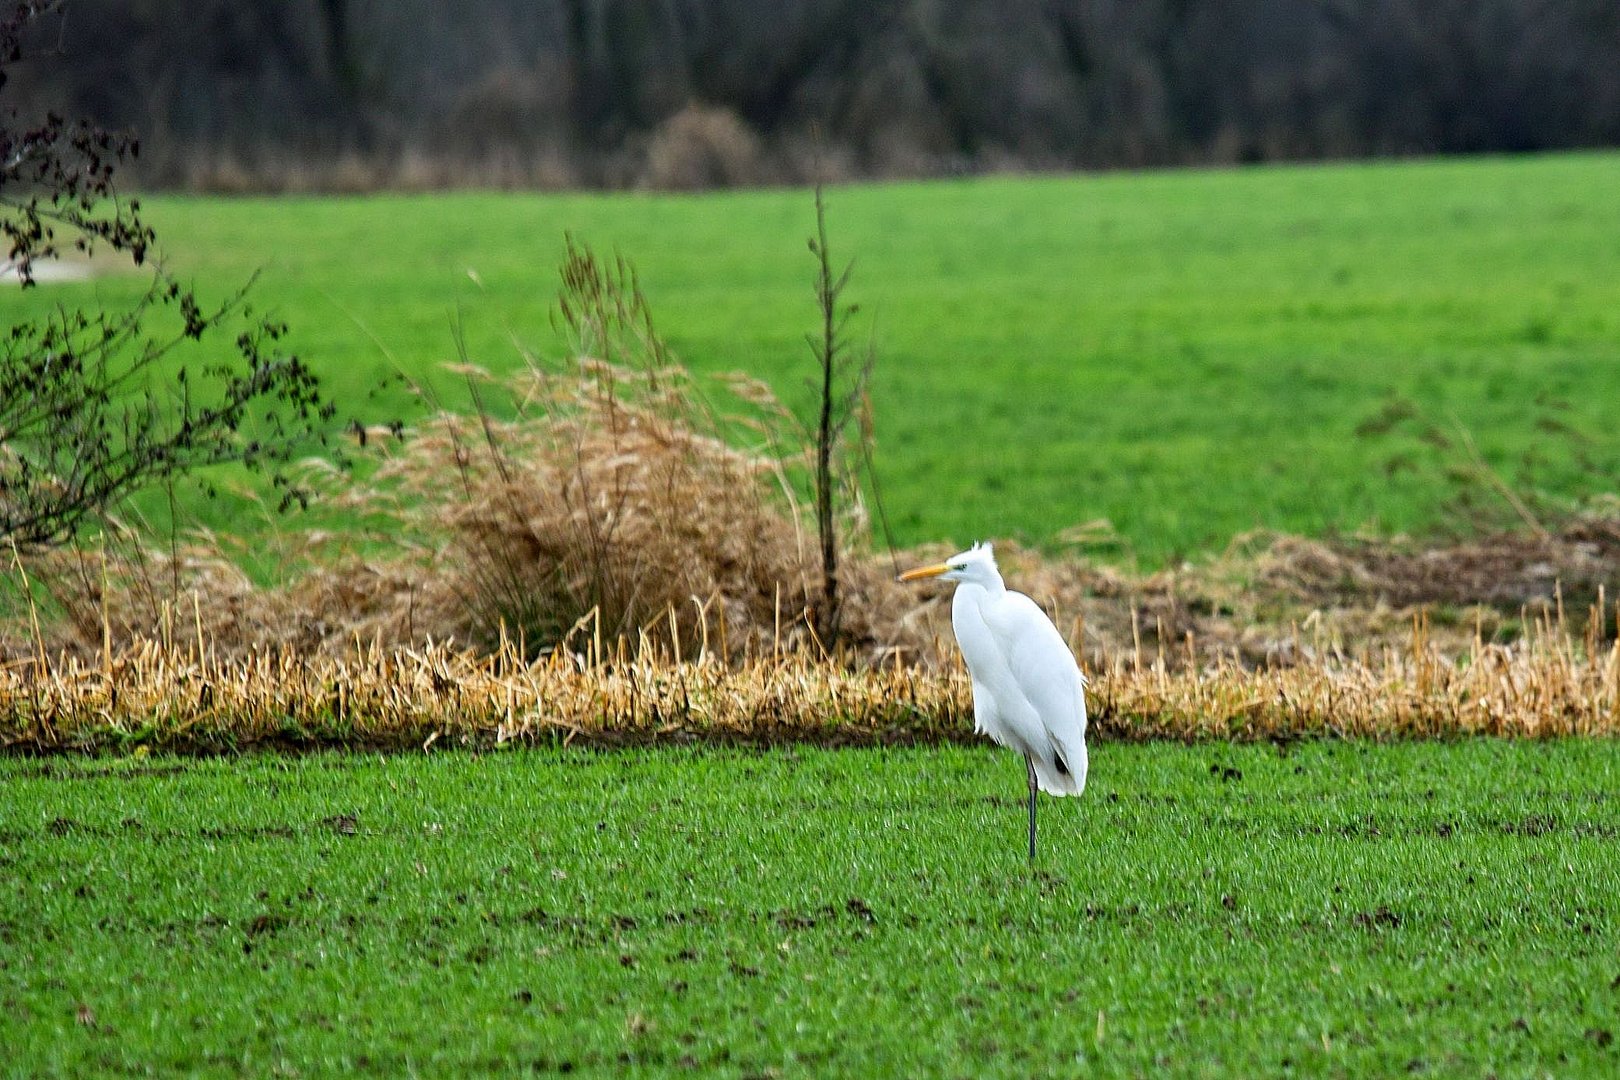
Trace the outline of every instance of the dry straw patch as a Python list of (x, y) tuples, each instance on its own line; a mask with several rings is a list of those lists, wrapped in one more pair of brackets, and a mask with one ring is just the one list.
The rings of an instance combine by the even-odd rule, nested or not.
[[(0, 667), (0, 748), (34, 752), (151, 748), (187, 752), (215, 752), (259, 746), (426, 747), (582, 742), (612, 744), (703, 740), (853, 744), (971, 739), (970, 691), (961, 668), (925, 669), (896, 663), (856, 667), (819, 661), (800, 651), (728, 664), (708, 651), (678, 662), (625, 650), (598, 654), (592, 638), (530, 662), (509, 642), (488, 654), (437, 646), (394, 648), (357, 644), (341, 656), (277, 648), (220, 656), (201, 635), (190, 644), (147, 642), (93, 659), (37, 656)], [(1306, 736), (1417, 737), (1476, 735), (1540, 737), (1620, 734), (1620, 643), (1602, 648), (1593, 630), (1583, 642), (1549, 619), (1516, 647), (1478, 643), (1462, 661), (1450, 661), (1434, 648), (1419, 618), (1406, 652), (1365, 660), (1255, 670), (1225, 663), (1173, 672), (1163, 663), (1120, 662), (1095, 676), (1090, 693), (1094, 731), (1105, 738), (1284, 739)]]
[[(320, 601), (296, 615), (297, 596), (264, 594), (221, 565), (204, 561), (186, 569), (206, 584), (177, 603), (159, 598), (154, 633), (110, 603), (79, 613), (96, 630), (72, 649), (55, 649), (32, 619), (0, 670), (0, 746), (22, 751), (99, 750), (137, 746), (203, 752), (256, 746), (496, 746), (509, 743), (805, 740), (855, 744), (972, 739), (970, 692), (950, 637), (946, 592), (916, 593), (893, 584), (888, 561), (869, 557), (850, 564), (849, 597), (863, 634), (851, 649), (829, 659), (817, 648), (802, 610), (795, 621), (772, 612), (773, 635), (744, 606), (691, 603), (694, 622), (655, 613), (631, 635), (613, 633), (614, 618), (595, 608), (539, 653), (509, 634), (480, 649), (430, 636), (413, 639), (399, 624), (400, 597), (416, 595), (421, 626), (432, 626), (431, 581), (414, 571), (321, 572)], [(1260, 614), (1285, 594), (1268, 591), (1267, 576), (1293, 555), (1273, 545), (1258, 557), (1138, 578), (1012, 547), (1003, 562), (1010, 581), (1045, 599), (1091, 675), (1093, 731), (1105, 738), (1228, 738), (1620, 735), (1620, 652), (1601, 584), (1580, 628), (1566, 617), (1556, 589), (1550, 603), (1520, 609), (1515, 639), (1498, 643), (1485, 609), (1476, 607), (1472, 627), (1434, 625), (1425, 609), (1293, 607), (1283, 625)], [(313, 647), (273, 637), (216, 639), (211, 628), (225, 611), (239, 636), (250, 612), (260, 634), (333, 607), (333, 600), (386, 613), (368, 638), (339, 627), (312, 634)], [(468, 609), (445, 598), (440, 617), (462, 619)], [(445, 588), (463, 589), (469, 579), (445, 573)]]
[[(845, 560), (850, 644), (830, 659), (811, 633), (809, 566), (794, 518), (765, 496), (779, 480), (780, 461), (743, 454), (630, 402), (573, 387), (586, 396), (538, 434), (520, 421), (454, 426), (417, 441), (366, 496), (406, 554), (323, 564), (280, 589), (257, 589), (215, 546), (117, 559), (106, 550), (13, 559), (17, 576), (48, 574), (67, 615), (53, 631), (34, 611), (11, 627), (0, 678), (0, 746), (21, 752), (151, 747), (203, 753), (254, 746), (498, 746), (506, 743), (808, 740), (835, 744), (972, 739), (970, 694), (949, 630), (948, 593), (897, 586), (893, 566), (938, 557), (940, 549)], [(1391, 554), (1276, 538), (1203, 566), (1136, 575), (1006, 545), (1001, 562), (1010, 582), (1044, 601), (1091, 675), (1093, 730), (1106, 738), (1228, 738), (1620, 735), (1620, 653), (1601, 569), (1582, 629), (1566, 619), (1560, 593), (1523, 597), (1516, 615), (1476, 604), (1432, 621), (1428, 607), (1391, 606), (1400, 558), (1416, 561), (1423, 581), (1442, 579), (1443, 553)], [(1564, 543), (1585, 568), (1599, 566), (1589, 536), (1612, 526), (1587, 521), (1556, 537), (1525, 540), (1533, 577)], [(1511, 541), (1503, 537), (1455, 549), (1465, 571), (1488, 548), (1493, 567), (1510, 565)], [(1343, 587), (1367, 563), (1385, 566), (1386, 582), (1368, 596)], [(451, 493), (444, 501), (407, 498), (411, 490)]]

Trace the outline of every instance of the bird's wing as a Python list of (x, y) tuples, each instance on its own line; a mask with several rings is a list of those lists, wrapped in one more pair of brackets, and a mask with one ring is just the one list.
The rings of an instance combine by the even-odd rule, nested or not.
[(1025, 595), (1010, 591), (985, 606), (987, 631), (999, 646), (1011, 686), (1029, 707), (1019, 711), (1023, 737), (1033, 751), (1044, 790), (1075, 794), (1084, 783), (1086, 765), (1084, 679), (1064, 639), (1041, 608)]

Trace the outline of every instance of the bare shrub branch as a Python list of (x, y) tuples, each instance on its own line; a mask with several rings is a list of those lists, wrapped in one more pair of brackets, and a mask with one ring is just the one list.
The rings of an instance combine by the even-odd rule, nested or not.
[[(843, 299), (853, 272), (853, 261), (836, 273), (830, 252), (823, 187), (818, 182), (814, 190), (816, 231), (808, 245), (817, 262), (815, 289), (820, 319), (819, 331), (806, 337), (817, 363), (818, 405), (812, 433), (815, 510), (821, 557), (821, 596), (815, 613), (817, 635), (828, 650), (837, 649), (842, 629), (842, 606), (839, 594), (839, 496), (847, 495), (857, 502), (859, 493), (855, 470), (860, 461), (869, 461), (870, 437), (869, 417), (862, 411), (874, 356), (868, 351), (864, 365), (856, 362), (847, 327), (859, 308)], [(846, 436), (852, 421), (863, 419), (860, 432), (862, 455), (849, 455)]]
[[(254, 316), (245, 301), (246, 286), (211, 309), (190, 289), (159, 267), (142, 297), (123, 310), (60, 309), (36, 320), (16, 320), (0, 341), (0, 535), (22, 546), (62, 543), (134, 491), (228, 461), (254, 469), (283, 464), (312, 441), (323, 441), (335, 407), (323, 400), (316, 374), (299, 358), (280, 352), (284, 323)], [(0, 116), (0, 234), (9, 246), (6, 265), (27, 289), (35, 286), (35, 265), (70, 250), (86, 257), (102, 246), (140, 266), (148, 263), (155, 237), (136, 200), (122, 201), (114, 185), (115, 172), (139, 152), (135, 140), (53, 115), (28, 127), (12, 111)], [(0, 21), (0, 68), (22, 57), (24, 32), (57, 4), (18, 3)], [(284, 507), (304, 501), (305, 492), (278, 468), (272, 474)], [(224, 358), (195, 351), (222, 336), (232, 340)], [(181, 366), (200, 355), (207, 357), (196, 367)]]

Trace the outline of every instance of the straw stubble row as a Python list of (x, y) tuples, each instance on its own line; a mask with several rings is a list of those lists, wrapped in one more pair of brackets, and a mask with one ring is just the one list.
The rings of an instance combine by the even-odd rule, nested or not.
[[(13, 751), (152, 749), (205, 753), (255, 747), (408, 748), (521, 744), (622, 744), (702, 741), (789, 742), (860, 745), (973, 739), (970, 686), (960, 667), (849, 666), (796, 653), (725, 665), (712, 656), (676, 662), (652, 655), (598, 657), (561, 651), (527, 664), (513, 647), (485, 655), (440, 645), (394, 649), (360, 645), (338, 655), (268, 648), (218, 657), (203, 644), (165, 646), (149, 640), (93, 660), (70, 655), (14, 661), (0, 670), (0, 744)], [(1093, 733), (1105, 739), (1285, 739), (1305, 736), (1404, 737), (1479, 735), (1538, 737), (1620, 734), (1620, 644), (1592, 650), (1568, 635), (1544, 632), (1511, 646), (1478, 643), (1464, 656), (1448, 659), (1426, 642), (1419, 622), (1408, 650), (1347, 660), (1328, 658), (1265, 670), (1224, 663), (1174, 670), (1124, 657), (1092, 676), (1089, 694)]]

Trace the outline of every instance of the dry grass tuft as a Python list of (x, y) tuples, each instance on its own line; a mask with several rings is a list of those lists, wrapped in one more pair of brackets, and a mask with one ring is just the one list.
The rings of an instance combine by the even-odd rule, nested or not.
[[(722, 740), (870, 743), (972, 739), (969, 689), (949, 632), (948, 593), (897, 586), (887, 559), (850, 560), (845, 585), (863, 645), (833, 662), (816, 650), (804, 609), (785, 619), (778, 574), (807, 578), (802, 558), (776, 564), (743, 551), (672, 567), (643, 551), (687, 551), (705, 538), (650, 535), (668, 527), (652, 520), (621, 525), (633, 547), (592, 557), (629, 560), (665, 605), (591, 606), (543, 651), (511, 632), (477, 648), (444, 629), (472, 627), (466, 591), (503, 596), (486, 575), (492, 546), (511, 543), (516, 567), (574, 566), (581, 575), (567, 603), (586, 602), (594, 563), (541, 544), (544, 536), (594, 536), (578, 498), (534, 494), (568, 488), (502, 473), (491, 465), (461, 481), (485, 496), (456, 502), (454, 542), (413, 562), (338, 564), (306, 574), (285, 590), (257, 590), (226, 560), (204, 553), (149, 556), (142, 577), (115, 583), (118, 566), (91, 553), (57, 554), (60, 576), (80, 583), (71, 619), (79, 627), (74, 648), (57, 649), (32, 611), (0, 671), (0, 747), (33, 752), (141, 747), (200, 752), (257, 746), (492, 746), (506, 743)], [(1093, 730), (1106, 738), (1229, 738), (1620, 735), (1620, 648), (1602, 583), (1578, 631), (1560, 599), (1520, 611), (1515, 639), (1501, 642), (1480, 607), (1471, 625), (1436, 625), (1425, 608), (1298, 607), (1322, 596), (1277, 589), (1278, 567), (1298, 566), (1301, 542), (1284, 539), (1202, 568), (1135, 577), (1007, 546), (1001, 561), (1011, 582), (1045, 600), (1092, 676)], [(676, 608), (668, 582), (728, 598)], [(772, 552), (799, 551), (789, 519), (776, 518)], [(464, 443), (447, 433), (438, 445), (423, 439), (414, 454), (451, 453)], [(641, 466), (613, 465), (606, 474), (627, 485), (645, 481)], [(400, 473), (422, 483), (432, 476), (427, 455)], [(758, 462), (718, 456), (757, 480)], [(1286, 622), (1265, 612), (1293, 595)], [(195, 584), (188, 592), (166, 592), (175, 576)], [(733, 505), (717, 501), (715, 511), (736, 520)]]
[(637, 372), (588, 361), (575, 379), (555, 379), (535, 370), (517, 390), (524, 412), (515, 420), (445, 416), (386, 464), (370, 489), (355, 500), (362, 513), (387, 512), (432, 555), (408, 581), (410, 592), (350, 630), (395, 641), (412, 639), (412, 623), (490, 650), (504, 637), (519, 641), (530, 655), (553, 648), (589, 613), (593, 632), (614, 641), (655, 642), (690, 657), (710, 632), (720, 635), (725, 651), (745, 652), (783, 634), (796, 639), (809, 603), (806, 555), (793, 518), (773, 495), (782, 467), (775, 459), (734, 449), (690, 422), (697, 407), (689, 378), (677, 369)]
[(1226, 663), (1174, 673), (1158, 661), (1146, 667), (1121, 665), (1094, 684), (1094, 706), (1109, 730), (1140, 738), (1202, 738), (1279, 739), (1317, 735), (1394, 738), (1476, 735), (1528, 737), (1620, 735), (1620, 642), (1604, 645), (1599, 632), (1604, 614), (1594, 607), (1584, 637), (1574, 637), (1562, 623), (1547, 617), (1515, 645), (1489, 644), (1478, 637), (1462, 656), (1447, 655), (1434, 645), (1426, 617), (1415, 615), (1407, 648), (1349, 659), (1320, 655), (1286, 667), (1247, 669)]
[(140, 745), (185, 752), (205, 752), (263, 745), (412, 747), (561, 741), (622, 742), (711, 738), (769, 741), (809, 739), (831, 743), (944, 738), (963, 716), (956, 683), (900, 667), (852, 670), (794, 655), (729, 666), (708, 653), (680, 663), (627, 654), (600, 661), (563, 650), (529, 663), (510, 645), (490, 655), (440, 646), (392, 650), (357, 644), (346, 655), (305, 654), (289, 649), (268, 649), (220, 658), (204, 645), (182, 649), (145, 641), (129, 650), (90, 661), (74, 657), (19, 661), (0, 669), (0, 747), (17, 751), (87, 750)]
[[(364, 489), (344, 496), (357, 515), (388, 521), (393, 535), (413, 536), (430, 556), (413, 582), (407, 609), (397, 603), (349, 632), (394, 641), (420, 640), (416, 625), (490, 650), (514, 639), (529, 657), (554, 648), (587, 619), (598, 639), (690, 658), (712, 646), (724, 657), (803, 646), (813, 620), (810, 553), (793, 498), (793, 474), (803, 453), (781, 434), (788, 416), (762, 384), (736, 379), (727, 390), (722, 411), (667, 354), (631, 270), (622, 262), (609, 266), (571, 243), (563, 271), (560, 321), (578, 359), (562, 372), (534, 361), (510, 384), (497, 386), (475, 367), (463, 366), (479, 407), (474, 417), (445, 414), (390, 459)], [(506, 404), (503, 411), (486, 404), (493, 395)]]

